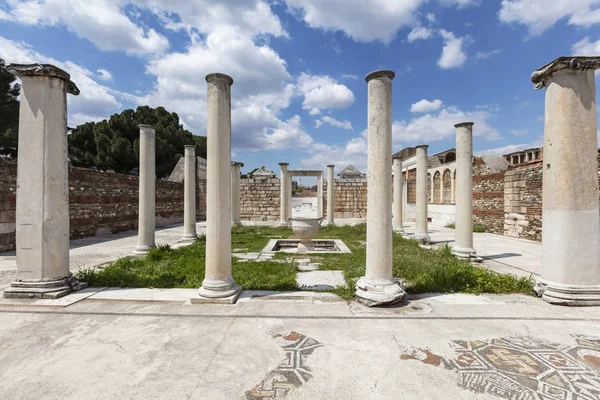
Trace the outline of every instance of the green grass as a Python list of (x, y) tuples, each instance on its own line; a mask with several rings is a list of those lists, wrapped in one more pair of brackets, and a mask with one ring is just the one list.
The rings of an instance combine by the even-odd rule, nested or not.
[[(404, 239), (399, 235), (393, 234), (393, 276), (404, 279), (407, 292), (412, 293), (438, 292), (447, 293), (461, 292), (474, 294), (489, 293), (532, 293), (532, 278), (518, 278), (508, 275), (503, 275), (470, 264), (453, 256), (448, 246), (433, 250), (423, 249), (416, 241)], [(124, 258), (101, 270), (86, 270), (78, 272), (79, 279), (88, 282), (90, 286), (148, 287), (163, 288), (179, 287), (184, 288), (199, 288), (204, 277), (205, 249), (205, 239), (201, 238), (192, 245), (178, 249), (172, 249), (167, 246), (154, 249), (143, 259)], [(308, 256), (315, 262), (321, 262), (321, 270), (343, 270), (347, 285), (332, 291), (346, 299), (354, 297), (354, 285), (357, 279), (365, 274), (366, 246), (366, 224), (354, 226), (326, 226), (318, 232), (317, 238), (338, 238), (343, 240), (353, 253), (347, 254), (325, 254)], [(297, 266), (296, 262), (252, 261), (246, 262), (233, 258), (233, 276), (237, 283), (249, 290), (270, 290), (291, 291), (296, 290), (295, 277)], [(258, 253), (272, 237), (288, 238), (293, 234), (289, 228), (254, 227), (233, 227), (232, 232), (232, 247)], [(290, 258), (290, 254), (276, 256), (277, 261)]]
[[(473, 227), (473, 232), (478, 233), (484, 233), (486, 230), (485, 226), (477, 224), (474, 224)], [(450, 223), (445, 226), (448, 228), (455, 229), (455, 225), (454, 223)]]

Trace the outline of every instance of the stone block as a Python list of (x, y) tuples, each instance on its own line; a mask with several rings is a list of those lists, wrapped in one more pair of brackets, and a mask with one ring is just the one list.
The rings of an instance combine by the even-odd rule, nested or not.
[(0, 211), (0, 223), (12, 223), (16, 221), (16, 211), (14, 210), (7, 211), (9, 210), (5, 211)]

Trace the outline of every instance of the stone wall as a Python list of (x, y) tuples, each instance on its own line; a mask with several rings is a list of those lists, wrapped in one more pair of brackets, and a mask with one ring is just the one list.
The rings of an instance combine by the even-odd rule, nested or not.
[(508, 171), (505, 175), (505, 183), (504, 187), (505, 205), (504, 235), (514, 237), (540, 241), (542, 236), (542, 163), (539, 162), (521, 167)]
[[(335, 190), (334, 197), (335, 204), (334, 209), (334, 218), (366, 218), (367, 210), (367, 179), (363, 178), (349, 178), (347, 179), (334, 179), (334, 188)], [(323, 213), (326, 218), (327, 214), (327, 179), (324, 180), (323, 201)]]
[(263, 179), (256, 178), (252, 179), (240, 179), (241, 205), (241, 220), (258, 221), (278, 221), (280, 218), (280, 180), (276, 178), (267, 178)]
[(474, 157), (473, 174), (473, 223), (484, 226), (488, 233), (503, 234), (504, 228), (504, 207), (505, 203), (504, 196), (504, 172), (496, 172), (490, 169), (480, 157)]
[[(70, 234), (71, 239), (102, 235), (129, 230), (137, 229), (138, 193), (138, 176), (102, 172), (80, 168), (69, 167), (69, 190)], [(16, 160), (3, 157), (0, 161), (0, 230), (0, 251), (14, 250), (15, 242), (16, 170)], [(156, 180), (156, 226), (163, 226), (183, 221), (183, 183)], [(198, 180), (197, 197), (197, 216), (200, 220), (205, 219), (206, 213), (205, 198), (206, 180)]]

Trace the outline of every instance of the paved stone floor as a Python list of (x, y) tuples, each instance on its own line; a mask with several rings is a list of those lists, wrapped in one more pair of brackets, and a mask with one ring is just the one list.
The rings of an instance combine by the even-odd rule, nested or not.
[[(537, 298), (521, 295), (496, 296), (444, 295), (429, 294), (415, 297), (401, 307), (370, 309), (355, 302), (342, 301), (328, 294), (303, 294), (296, 300), (288, 300), (294, 296), (264, 293), (244, 294), (236, 305), (192, 305), (186, 298), (190, 294), (177, 289), (158, 291), (154, 301), (148, 301), (148, 288), (144, 296), (121, 301), (107, 295), (83, 299), (67, 307), (34, 305), (32, 300), (21, 300), (19, 306), (0, 303), (0, 399), (216, 399), (500, 399), (600, 399), (600, 308), (572, 308), (552, 306)], [(104, 290), (108, 294), (118, 294), (119, 290)]]

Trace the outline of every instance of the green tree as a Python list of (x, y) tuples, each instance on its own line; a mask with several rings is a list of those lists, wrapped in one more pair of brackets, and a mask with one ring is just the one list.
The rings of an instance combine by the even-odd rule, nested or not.
[(139, 166), (139, 124), (151, 124), (156, 130), (156, 172), (158, 177), (168, 176), (171, 172), (183, 154), (184, 145), (196, 145), (196, 155), (206, 158), (206, 137), (195, 136), (181, 125), (177, 114), (169, 112), (162, 107), (153, 108), (146, 106), (140, 106), (136, 110), (128, 109), (118, 114), (114, 114), (108, 119), (97, 123), (91, 122), (80, 125), (73, 129), (69, 137), (69, 155), (71, 163), (75, 166), (90, 168), (94, 167), (103, 170), (113, 170), (120, 173), (130, 173)]
[(17, 156), (18, 128), (19, 118), (19, 96), (21, 87), (19, 83), (14, 83), (17, 78), (7, 70), (4, 60), (0, 59), (0, 154), (15, 157)]

